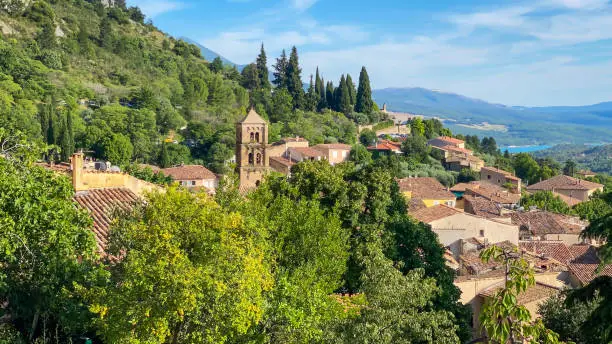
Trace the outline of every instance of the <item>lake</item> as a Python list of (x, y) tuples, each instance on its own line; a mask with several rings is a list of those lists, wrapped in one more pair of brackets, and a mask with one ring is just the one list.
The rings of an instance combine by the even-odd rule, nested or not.
[(527, 146), (512, 146), (504, 147), (500, 148), (503, 153), (506, 149), (511, 153), (525, 153), (538, 151), (547, 149), (553, 147), (549, 145), (529, 145)]

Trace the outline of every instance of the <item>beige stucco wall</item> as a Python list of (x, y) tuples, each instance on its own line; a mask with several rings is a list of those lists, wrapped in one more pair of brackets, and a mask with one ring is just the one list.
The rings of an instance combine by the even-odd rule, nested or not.
[(284, 164), (279, 163), (273, 159), (270, 159), (270, 167), (274, 170), (281, 173), (286, 174), (290, 174), (290, 167)]
[(589, 190), (574, 190), (558, 189), (554, 189), (554, 192), (565, 195), (566, 196), (575, 198), (581, 201), (587, 201), (592, 193), (597, 189)]
[[(190, 188), (200, 187), (204, 187), (212, 191), (216, 190), (218, 186), (218, 180), (216, 179), (201, 179), (193, 180), (189, 179), (191, 180), (176, 180), (179, 184), (185, 187)], [(195, 182), (195, 184), (192, 183)]]
[(461, 240), (474, 237), (486, 239), (490, 243), (495, 243), (505, 241), (509, 241), (518, 246), (519, 236), (519, 227), (515, 225), (497, 222), (463, 213), (460, 213), (435, 221), (429, 223), (432, 227), (432, 229), (438, 236), (440, 243), (445, 246), (449, 246), (453, 254), (457, 259), (461, 252)]
[(136, 178), (130, 175), (123, 173), (88, 172), (82, 171), (80, 178), (77, 178), (77, 182), (73, 184), (76, 191), (84, 191), (92, 189), (107, 188), (118, 188), (122, 187), (130, 189), (133, 192), (138, 195), (142, 195), (147, 192), (156, 191), (160, 191), (162, 188), (156, 185)]
[[(312, 158), (303, 156), (299, 151), (297, 151), (292, 147), (287, 150), (287, 151), (285, 155), (285, 158), (289, 159), (292, 161), (297, 162), (301, 162), (305, 160), (309, 160)], [(318, 161), (322, 159), (322, 157), (317, 157), (313, 159)]]
[(562, 241), (564, 244), (569, 245), (579, 244), (583, 242), (584, 241), (580, 239), (579, 234), (548, 234), (543, 236), (544, 240), (551, 241)]
[(347, 161), (349, 157), (350, 150), (338, 149), (323, 149), (325, 150), (320, 150), (326, 157), (326, 158), (332, 166), (333, 165)]
[(288, 148), (295, 147), (309, 147), (309, 142), (304, 139), (301, 140), (296, 142), (292, 141), (284, 143), (273, 144), (268, 148), (268, 152), (270, 157), (279, 157), (284, 156)]

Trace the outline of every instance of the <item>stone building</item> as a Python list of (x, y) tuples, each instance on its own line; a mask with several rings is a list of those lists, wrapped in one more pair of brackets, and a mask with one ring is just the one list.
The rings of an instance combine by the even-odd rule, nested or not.
[(268, 125), (266, 121), (258, 115), (254, 109), (251, 109), (245, 118), (236, 124), (236, 168), (239, 175), (240, 189), (244, 191), (258, 186), (262, 181), (265, 176), (270, 170), (270, 165), (268, 148)]

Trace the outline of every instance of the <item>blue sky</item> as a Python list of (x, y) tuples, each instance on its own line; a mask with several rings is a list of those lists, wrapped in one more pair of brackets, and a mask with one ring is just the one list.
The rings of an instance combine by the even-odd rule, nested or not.
[(533, 0), (529, 1), (437, 0), (380, 0), (374, 1), (324, 0), (128, 0), (128, 4), (140, 6), (159, 28), (176, 37), (186, 36), (197, 41), (236, 63), (245, 64), (254, 61), (262, 41), (265, 45), (271, 65), (284, 47), (298, 46), (305, 81), (319, 67), (325, 79), (338, 80), (341, 74), (350, 73), (356, 80), (362, 65), (366, 65), (374, 88), (397, 87), (422, 87), (460, 94), (502, 104), (533, 106), (560, 105), (583, 105), (612, 100), (612, 5), (606, 0)]

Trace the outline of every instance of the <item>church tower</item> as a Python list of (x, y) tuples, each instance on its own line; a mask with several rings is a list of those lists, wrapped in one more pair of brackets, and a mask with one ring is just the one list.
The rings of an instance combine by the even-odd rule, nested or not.
[(236, 124), (236, 157), (237, 171), (239, 175), (240, 185), (240, 190), (247, 190), (259, 186), (264, 177), (270, 171), (269, 162), (269, 157), (267, 149), (268, 143), (268, 125), (266, 121), (258, 115), (254, 109), (251, 109), (245, 118)]

